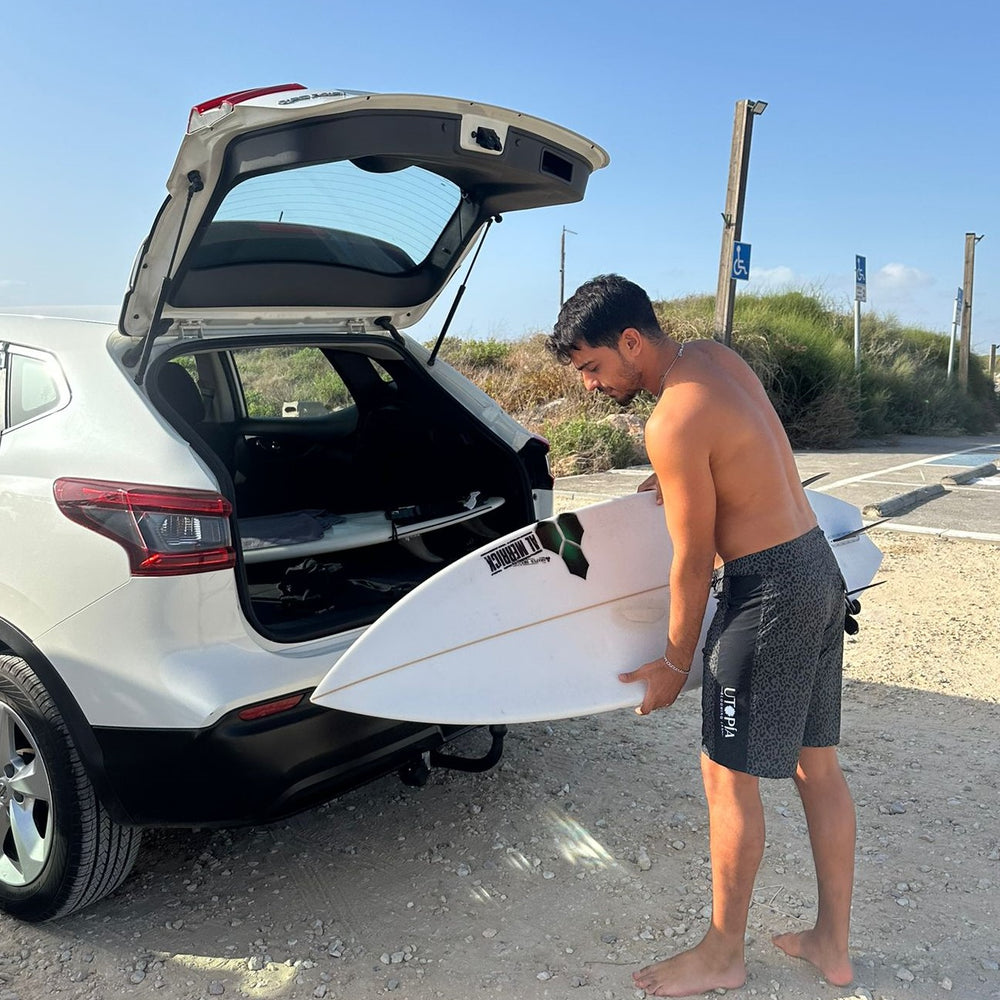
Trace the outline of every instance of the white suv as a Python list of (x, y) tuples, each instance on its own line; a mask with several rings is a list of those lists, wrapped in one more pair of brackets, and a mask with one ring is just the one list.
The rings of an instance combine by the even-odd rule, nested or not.
[(110, 893), (130, 872), (143, 825), (207, 826), (267, 821), (394, 770), (419, 781), (428, 758), (471, 768), (491, 765), (503, 747), (500, 729), (482, 760), (458, 761), (439, 750), (459, 729), (344, 714), (316, 707), (308, 696), (349, 644), (407, 590), (474, 547), (552, 512), (546, 447), (437, 356), (399, 331), (420, 318), (500, 212), (578, 201), (606, 153), (574, 132), (504, 109), (446, 98), (311, 90), (291, 85), (229, 95), (195, 106), (168, 185), (169, 193), (137, 257), (117, 326), (37, 316), (0, 318), (0, 909), (35, 921), (69, 913)]

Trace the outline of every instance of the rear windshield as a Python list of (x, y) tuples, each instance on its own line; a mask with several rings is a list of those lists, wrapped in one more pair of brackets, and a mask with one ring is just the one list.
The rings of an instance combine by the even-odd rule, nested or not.
[(411, 166), (389, 172), (371, 172), (346, 160), (249, 177), (229, 192), (214, 217), (198, 249), (196, 267), (275, 261), (344, 265), (386, 275), (407, 272), (425, 260), (458, 206), (462, 192), (454, 183), (421, 167)]

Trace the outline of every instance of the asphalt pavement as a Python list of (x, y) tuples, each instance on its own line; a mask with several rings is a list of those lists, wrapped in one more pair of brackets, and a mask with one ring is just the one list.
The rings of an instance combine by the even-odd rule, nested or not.
[[(903, 530), (1000, 544), (1000, 434), (985, 436), (926, 437), (902, 436), (890, 443), (875, 442), (841, 450), (795, 450), (796, 463), (803, 481), (819, 475), (809, 488), (836, 496), (860, 508), (866, 522), (890, 518), (879, 530)], [(577, 507), (633, 492), (651, 471), (649, 465), (557, 479), (555, 488), (560, 506)]]

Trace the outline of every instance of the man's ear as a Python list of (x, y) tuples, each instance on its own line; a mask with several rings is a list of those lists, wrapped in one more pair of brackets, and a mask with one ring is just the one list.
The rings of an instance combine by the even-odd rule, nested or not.
[(642, 335), (636, 328), (628, 327), (623, 330), (619, 339), (619, 351), (625, 356), (632, 358), (642, 349)]

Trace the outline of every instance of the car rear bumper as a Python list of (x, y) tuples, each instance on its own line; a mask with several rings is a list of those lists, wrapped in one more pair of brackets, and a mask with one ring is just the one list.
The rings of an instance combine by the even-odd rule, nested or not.
[(119, 822), (145, 826), (226, 826), (269, 821), (300, 811), (408, 764), (460, 734), (466, 729), (373, 718), (320, 708), (304, 699), (297, 707), (263, 719), (245, 722), (234, 711), (204, 730), (156, 730), (125, 728), (95, 728), (94, 733), (101, 751), (106, 805)]

